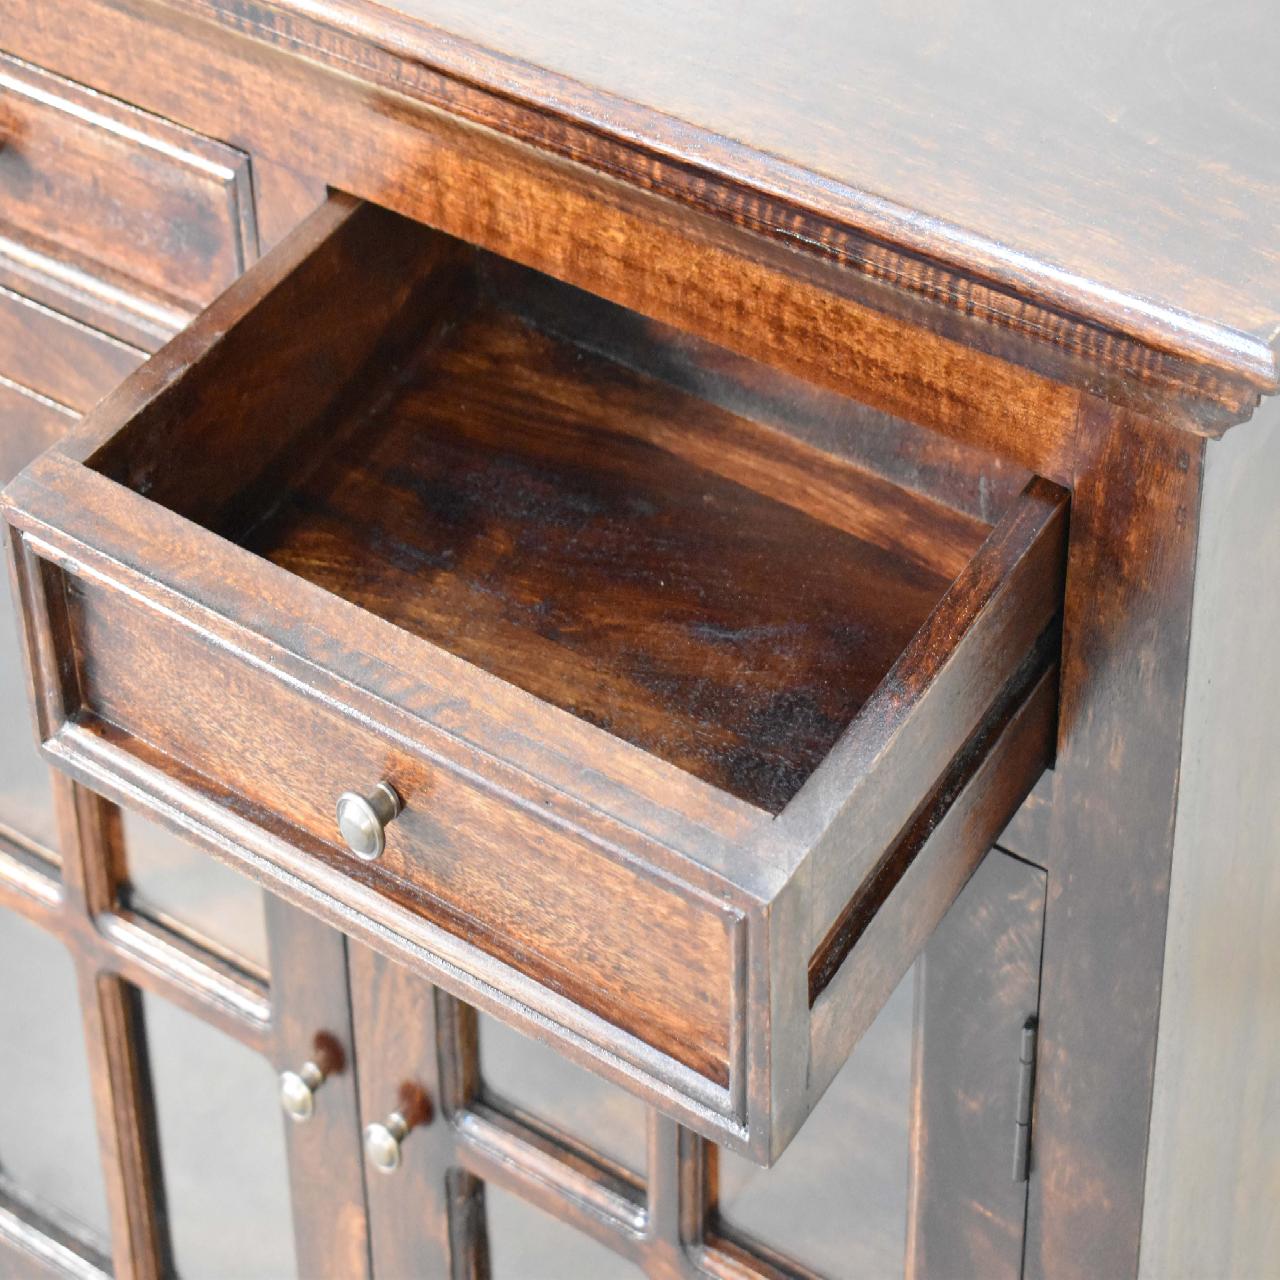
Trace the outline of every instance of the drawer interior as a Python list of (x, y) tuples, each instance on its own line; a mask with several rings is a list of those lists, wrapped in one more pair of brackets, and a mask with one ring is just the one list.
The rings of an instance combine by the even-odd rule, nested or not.
[[(619, 344), (598, 301), (375, 209), (357, 225), (337, 304), (356, 312), (360, 253), (398, 252), (407, 263), (402, 295), (382, 301), (370, 333), (343, 338), (295, 313), (284, 349), (270, 324), (242, 326), (227, 342), (263, 345), (257, 357), (233, 356), (242, 395), (201, 395), (198, 382), (166, 416), (163, 397), (89, 461), (96, 469), (289, 570), (763, 810), (779, 813), (820, 763), (990, 531), (991, 523), (731, 409), (681, 378), (663, 377), (656, 329)], [(310, 392), (271, 391), (302, 370)]]

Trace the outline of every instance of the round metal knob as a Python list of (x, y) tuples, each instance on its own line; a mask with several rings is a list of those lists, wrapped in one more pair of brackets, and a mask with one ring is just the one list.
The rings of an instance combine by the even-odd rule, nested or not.
[(352, 853), (361, 860), (376, 860), (385, 850), (385, 828), (401, 811), (403, 804), (397, 792), (386, 782), (380, 782), (367, 796), (345, 791), (337, 802), (337, 819), (340, 832)]
[(315, 1109), (315, 1094), (326, 1078), (326, 1072), (314, 1061), (308, 1061), (296, 1072), (288, 1070), (281, 1073), (279, 1095), (283, 1110), (294, 1121), (300, 1123), (311, 1119)]
[(367, 1159), (374, 1168), (384, 1174), (393, 1173), (401, 1164), (401, 1145), (409, 1131), (408, 1123), (402, 1114), (397, 1111), (391, 1113), (383, 1123), (373, 1123), (366, 1128), (364, 1136), (364, 1147)]

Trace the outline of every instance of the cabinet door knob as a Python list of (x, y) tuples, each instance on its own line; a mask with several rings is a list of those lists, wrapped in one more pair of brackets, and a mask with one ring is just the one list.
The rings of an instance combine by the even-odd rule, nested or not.
[(296, 1071), (287, 1070), (281, 1073), (279, 1080), (279, 1095), (283, 1110), (294, 1122), (301, 1123), (311, 1119), (315, 1109), (315, 1094), (326, 1079), (326, 1072), (315, 1061), (307, 1061)]
[(372, 1166), (381, 1173), (392, 1174), (401, 1164), (401, 1147), (410, 1127), (404, 1115), (396, 1111), (390, 1114), (384, 1122), (371, 1124), (365, 1129), (364, 1144), (366, 1156)]
[(402, 810), (403, 804), (397, 792), (387, 782), (380, 782), (365, 796), (351, 791), (343, 793), (337, 803), (337, 819), (340, 833), (353, 854), (362, 860), (371, 861), (377, 859), (385, 850), (385, 828)]

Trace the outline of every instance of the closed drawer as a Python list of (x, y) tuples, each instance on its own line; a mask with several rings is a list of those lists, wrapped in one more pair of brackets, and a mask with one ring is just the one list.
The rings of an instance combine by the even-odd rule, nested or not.
[(9, 477), (66, 433), (80, 417), (145, 359), (145, 353), (6, 288), (0, 287), (0, 476)]
[(61, 438), (78, 421), (78, 415), (64, 406), (0, 374), (0, 474), (13, 475), (32, 458)]
[(241, 152), (0, 53), (0, 280), (20, 275), (39, 284), (41, 301), (56, 295), (67, 304), (87, 301), (92, 311), (116, 314), (123, 335), (141, 342), (166, 339), (219, 294), (258, 253), (247, 157)]
[[(662, 371), (658, 334), (634, 323), (632, 359), (608, 344), (588, 299), (386, 212), (337, 196), (101, 405), (74, 439), (36, 461), (6, 492), (44, 750), (67, 770), (111, 794), (130, 797), (468, 999), (555, 1042), (717, 1140), (769, 1161), (784, 1147), (1052, 755), (1067, 497), (1035, 477), (988, 522), (739, 413)], [(345, 848), (333, 816), (338, 794), (388, 782), (404, 801), (377, 860), (359, 861)]]
[(145, 353), (6, 288), (0, 286), (0, 476), (9, 477), (64, 434), (93, 405), (145, 359)]
[(147, 353), (0, 285), (0, 376), (53, 401), (76, 414), (85, 413), (144, 360)]

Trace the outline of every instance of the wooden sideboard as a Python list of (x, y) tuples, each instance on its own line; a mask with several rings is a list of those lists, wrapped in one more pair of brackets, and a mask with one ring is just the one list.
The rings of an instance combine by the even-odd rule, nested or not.
[(1280, 1105), (1279, 790), (1271, 780), (1280, 700), (1276, 409), (1280, 284), (1272, 24), (1246, 4), (1056, 14), (894, 6), (717, 9), (371, 0), (0, 0), (0, 470), (10, 567), (0, 661), (0, 1268), (43, 1276), (562, 1276), (1263, 1277), (1280, 1273)]

